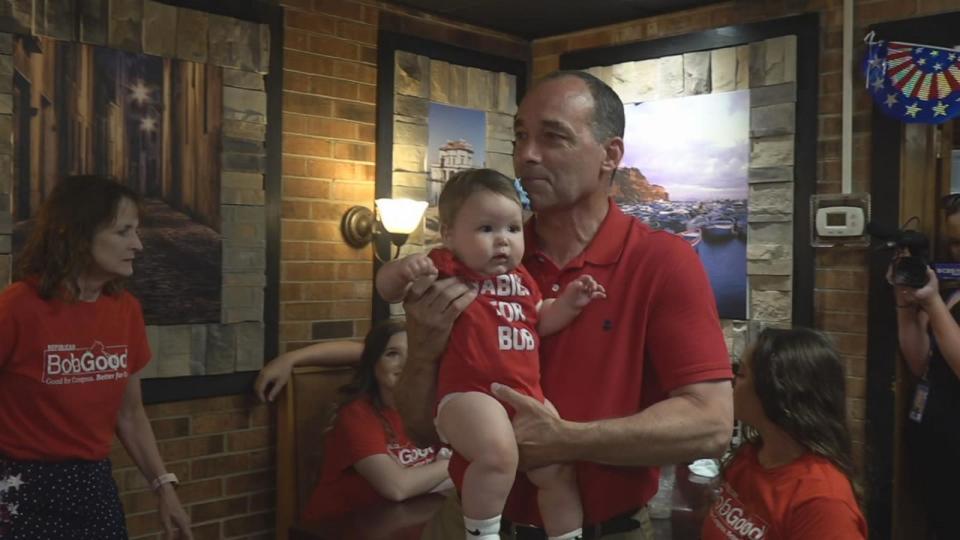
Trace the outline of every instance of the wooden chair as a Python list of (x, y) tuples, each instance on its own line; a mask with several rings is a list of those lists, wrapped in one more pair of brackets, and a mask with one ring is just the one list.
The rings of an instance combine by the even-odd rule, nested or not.
[(352, 365), (335, 365), (331, 366), (295, 368), (289, 383), (279, 396), (277, 415), (277, 482), (276, 539), (286, 540), (291, 526), (295, 523), (318, 477), (323, 453), (323, 434), (333, 408), (339, 397), (337, 389), (349, 381), (353, 375), (354, 369)]

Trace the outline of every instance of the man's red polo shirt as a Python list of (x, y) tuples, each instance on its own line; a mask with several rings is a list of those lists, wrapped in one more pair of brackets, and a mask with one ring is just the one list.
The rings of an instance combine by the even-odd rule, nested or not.
[[(560, 270), (538, 248), (535, 217), (526, 224), (526, 252), (523, 263), (539, 285), (545, 299), (557, 296), (571, 280), (588, 273), (606, 288), (607, 299), (592, 301), (570, 326), (541, 340), (541, 380), (545, 396), (554, 403), (563, 418), (579, 422), (630, 416), (663, 399), (674, 389), (696, 383), (733, 377), (710, 285), (698, 256), (684, 240), (667, 232), (653, 231), (642, 222), (623, 213), (611, 200), (608, 215), (584, 252)], [(645, 504), (658, 489), (658, 469), (630, 468), (577, 462), (577, 475), (587, 524), (596, 524)], [(515, 522), (542, 525), (536, 505), (535, 490), (521, 473), (504, 514)]]

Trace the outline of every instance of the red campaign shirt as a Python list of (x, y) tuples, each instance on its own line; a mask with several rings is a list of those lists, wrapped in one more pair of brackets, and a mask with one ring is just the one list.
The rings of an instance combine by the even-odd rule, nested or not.
[(456, 320), (439, 368), (437, 396), (438, 401), (450, 393), (474, 391), (489, 393), (490, 385), (495, 382), (507, 385), (522, 393), (543, 401), (543, 394), (540, 387), (539, 340), (536, 329), (537, 321), (537, 306), (541, 300), (541, 294), (530, 274), (521, 266), (509, 273), (496, 276), (482, 276), (468, 268), (447, 249), (439, 248), (428, 253), (442, 277), (457, 276), (479, 288), (479, 296)]
[(807, 454), (787, 465), (770, 469), (764, 468), (757, 459), (757, 446), (746, 444), (725, 471), (719, 496), (704, 521), (702, 532), (702, 540), (787, 540), (794, 539), (841, 540), (862, 539), (867, 537), (867, 527), (848, 480), (843, 473), (825, 458), (812, 454)]
[(354, 464), (367, 457), (379, 454), (388, 454), (404, 467), (415, 467), (431, 463), (436, 460), (435, 448), (418, 449), (408, 437), (399, 414), (396, 410), (387, 408), (382, 411), (383, 417), (389, 424), (395, 436), (395, 440), (391, 440), (377, 411), (368, 397), (361, 397), (345, 405), (339, 410), (332, 430), (325, 435), (323, 462), (319, 481), (304, 510), (303, 516), (306, 520), (329, 519), (366, 506), (387, 502), (354, 468)]
[[(607, 299), (592, 301), (568, 327), (542, 339), (540, 351), (542, 389), (563, 418), (579, 422), (630, 416), (667, 397), (673, 389), (700, 382), (733, 378), (710, 284), (698, 256), (686, 242), (670, 233), (653, 231), (642, 222), (623, 213), (611, 200), (606, 218), (585, 251), (562, 268), (557, 268), (538, 248), (535, 217), (527, 223), (524, 264), (546, 297), (556, 297), (568, 283), (583, 274), (591, 274), (607, 291)], [(655, 468), (609, 466), (578, 461), (576, 471), (587, 524), (599, 523), (645, 504), (658, 489), (658, 472)], [(521, 475), (509, 498), (504, 514), (515, 522), (541, 525), (534, 487)]]
[(99, 460), (108, 457), (116, 427), (117, 417), (129, 377), (144, 367), (151, 358), (140, 303), (127, 291), (114, 295), (101, 294), (95, 302), (69, 302), (58, 299), (42, 300), (34, 285), (26, 282), (16, 282), (0, 293), (0, 455), (19, 460), (59, 461), (72, 459)]

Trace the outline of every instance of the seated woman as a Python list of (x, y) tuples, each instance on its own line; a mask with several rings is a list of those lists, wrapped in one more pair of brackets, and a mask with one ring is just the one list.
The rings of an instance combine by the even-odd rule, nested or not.
[(407, 342), (403, 321), (384, 321), (369, 332), (362, 347), (352, 342), (322, 343), (279, 356), (262, 369), (254, 388), (261, 399), (271, 401), (288, 381), (293, 367), (347, 361), (361, 357), (353, 380), (341, 388), (342, 398), (324, 438), (324, 458), (319, 481), (303, 512), (305, 520), (325, 519), (340, 516), (350, 511), (384, 501), (401, 501), (417, 495), (444, 490), (451, 486), (447, 472), (447, 461), (437, 448), (416, 448), (409, 439), (394, 405), (393, 391), (406, 359)]
[(846, 540), (866, 538), (867, 530), (855, 493), (853, 479), (854, 473), (849, 432), (846, 425), (845, 378), (840, 359), (827, 338), (815, 331), (801, 328), (786, 330), (768, 328), (762, 332), (741, 363), (734, 384), (734, 416), (745, 424), (745, 442), (725, 465), (718, 497), (704, 521), (702, 540), (763, 538), (767, 540), (793, 539)]

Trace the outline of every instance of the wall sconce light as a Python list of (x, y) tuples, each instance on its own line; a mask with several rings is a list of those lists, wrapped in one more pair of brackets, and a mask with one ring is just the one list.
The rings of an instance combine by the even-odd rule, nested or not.
[(390, 241), (396, 248), (396, 253), (392, 258), (396, 257), (399, 253), (400, 247), (405, 243), (409, 236), (418, 226), (428, 203), (424, 201), (416, 201), (409, 199), (396, 199), (382, 198), (375, 201), (376, 214), (368, 208), (363, 206), (353, 206), (345, 212), (341, 222), (341, 232), (346, 242), (352, 247), (359, 248), (366, 246), (377, 236), (385, 234), (389, 237)]

